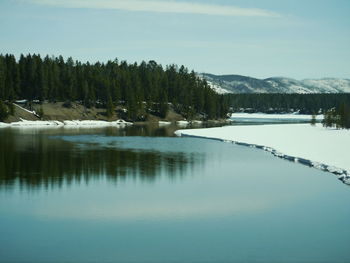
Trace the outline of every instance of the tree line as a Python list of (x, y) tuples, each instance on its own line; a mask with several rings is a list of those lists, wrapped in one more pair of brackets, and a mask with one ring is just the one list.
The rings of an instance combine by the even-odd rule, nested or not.
[(334, 108), (340, 107), (341, 104), (350, 104), (350, 93), (343, 93), (341, 94), (232, 94), (228, 95), (230, 98), (230, 102), (234, 111), (240, 111), (243, 109), (246, 111), (272, 113), (279, 113), (297, 111), (303, 114), (311, 114), (324, 113)]
[(125, 61), (111, 60), (105, 63), (98, 62), (93, 64), (76, 61), (70, 57), (66, 60), (61, 56), (47, 56), (43, 58), (37, 54), (20, 55), (19, 59), (10, 54), (0, 55), (0, 101), (12, 102), (19, 99), (24, 99), (30, 101), (69, 102), (77, 101), (88, 107), (100, 106), (107, 108), (107, 115), (113, 114), (116, 106), (121, 105), (126, 109), (128, 120), (142, 120), (149, 112), (164, 118), (171, 104), (175, 111), (190, 119), (198, 115), (205, 119), (212, 119), (225, 117), (229, 108), (229, 101), (227, 97), (215, 93), (209, 86), (206, 81), (198, 77), (194, 71), (189, 71), (185, 66), (169, 65), (165, 67), (153, 61), (129, 64)]
[(350, 129), (350, 108), (346, 103), (342, 103), (337, 107), (333, 108), (324, 113), (323, 127), (336, 127), (337, 129), (341, 128)]
[(323, 126), (328, 127), (344, 128), (349, 129), (350, 127), (350, 93), (342, 93), (340, 94), (233, 94), (227, 95), (230, 97), (230, 101), (234, 111), (256, 112), (273, 113), (284, 113), (297, 111), (302, 114), (312, 114), (313, 116), (311, 123), (316, 124), (315, 114), (323, 113), (324, 115)]

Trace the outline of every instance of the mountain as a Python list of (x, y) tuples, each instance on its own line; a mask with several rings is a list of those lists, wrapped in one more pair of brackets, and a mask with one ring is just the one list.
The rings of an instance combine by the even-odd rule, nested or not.
[(219, 94), (232, 93), (296, 93), (300, 94), (323, 93), (350, 93), (350, 79), (338, 79), (334, 78), (297, 80), (289, 78), (277, 77), (261, 79), (238, 75), (215, 75), (201, 72), (200, 77), (206, 79), (210, 86)]

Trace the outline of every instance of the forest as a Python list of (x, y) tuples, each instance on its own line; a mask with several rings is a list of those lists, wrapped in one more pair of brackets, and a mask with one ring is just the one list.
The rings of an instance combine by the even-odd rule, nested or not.
[(323, 126), (328, 127), (344, 128), (349, 129), (350, 127), (350, 93), (332, 94), (273, 94), (231, 94), (229, 95), (233, 111), (257, 112), (272, 113), (279, 113), (298, 112), (301, 114), (324, 114), (325, 117), (323, 122)]
[(341, 128), (350, 129), (350, 107), (345, 103), (341, 103), (340, 105), (325, 112), (324, 116), (323, 125), (325, 127), (334, 127), (338, 129)]
[(56, 57), (50, 56), (42, 57), (36, 54), (20, 55), (19, 60), (12, 54), (0, 55), (0, 108), (10, 108), (11, 102), (18, 100), (36, 101), (40, 103), (45, 102), (64, 102), (69, 106), (71, 102), (78, 102), (87, 107), (105, 107), (108, 116), (112, 116), (115, 112), (116, 107), (122, 106), (127, 113), (125, 117), (130, 120), (145, 120), (148, 113), (164, 118), (170, 106), (178, 113), (189, 119), (196, 117), (203, 119), (216, 119), (225, 117), (229, 110), (229, 102), (228, 97), (217, 94), (211, 89), (205, 80), (199, 78), (194, 71), (190, 71), (184, 66), (171, 65), (164, 67), (154, 61), (130, 64), (125, 61), (114, 60), (103, 63), (97, 62), (93, 64), (76, 61), (70, 57), (66, 60), (61, 56)]
[(348, 104), (350, 101), (350, 93), (335, 94), (267, 94), (232, 94), (228, 95), (230, 98), (230, 102), (234, 111), (239, 111), (243, 110), (247, 112), (283, 113), (299, 111), (302, 114), (313, 114), (324, 113), (329, 110), (339, 107), (343, 104)]
[(113, 117), (118, 107), (123, 109), (124, 118), (133, 121), (142, 121), (147, 120), (148, 113), (165, 119), (170, 107), (185, 118), (190, 119), (198, 118), (203, 120), (225, 118), (230, 111), (262, 112), (269, 113), (299, 112), (305, 114), (329, 113), (328, 124), (339, 122), (339, 116), (345, 112), (349, 117), (350, 94), (238, 94), (220, 95), (214, 92), (205, 80), (198, 77), (194, 71), (189, 71), (185, 66), (169, 65), (165, 67), (153, 61), (130, 64), (125, 61), (111, 60), (105, 63), (97, 62), (93, 64), (87, 62), (83, 63), (72, 58), (65, 59), (61, 56), (47, 56), (43, 58), (36, 54), (21, 55), (18, 59), (12, 54), (0, 55), (0, 120), (3, 120), (14, 111), (12, 102), (18, 100), (27, 100), (30, 108), (32, 102), (40, 103), (47, 102), (62, 102), (68, 107), (73, 102), (79, 102), (87, 108), (96, 107), (105, 108), (107, 117)]

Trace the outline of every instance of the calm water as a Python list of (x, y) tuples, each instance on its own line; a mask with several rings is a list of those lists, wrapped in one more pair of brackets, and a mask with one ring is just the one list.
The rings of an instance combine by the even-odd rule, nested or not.
[(350, 242), (350, 188), (336, 179), (334, 175), (282, 160), (262, 151), (220, 142), (200, 139), (171, 137), (174, 129), (138, 126), (126, 129), (70, 130), (65, 129), (57, 130), (0, 129), (0, 262), (350, 262), (349, 246)]

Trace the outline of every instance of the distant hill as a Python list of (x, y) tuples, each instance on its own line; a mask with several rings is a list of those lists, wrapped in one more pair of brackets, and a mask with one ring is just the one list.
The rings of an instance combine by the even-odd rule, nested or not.
[(302, 94), (325, 93), (350, 93), (350, 79), (338, 79), (334, 78), (297, 80), (289, 78), (280, 77), (276, 77), (264, 79), (258, 79), (250, 77), (238, 75), (215, 75), (206, 73), (202, 73), (198, 75), (207, 80), (207, 81), (214, 91), (220, 94), (231, 93), (284, 93), (288, 94), (295, 93)]

